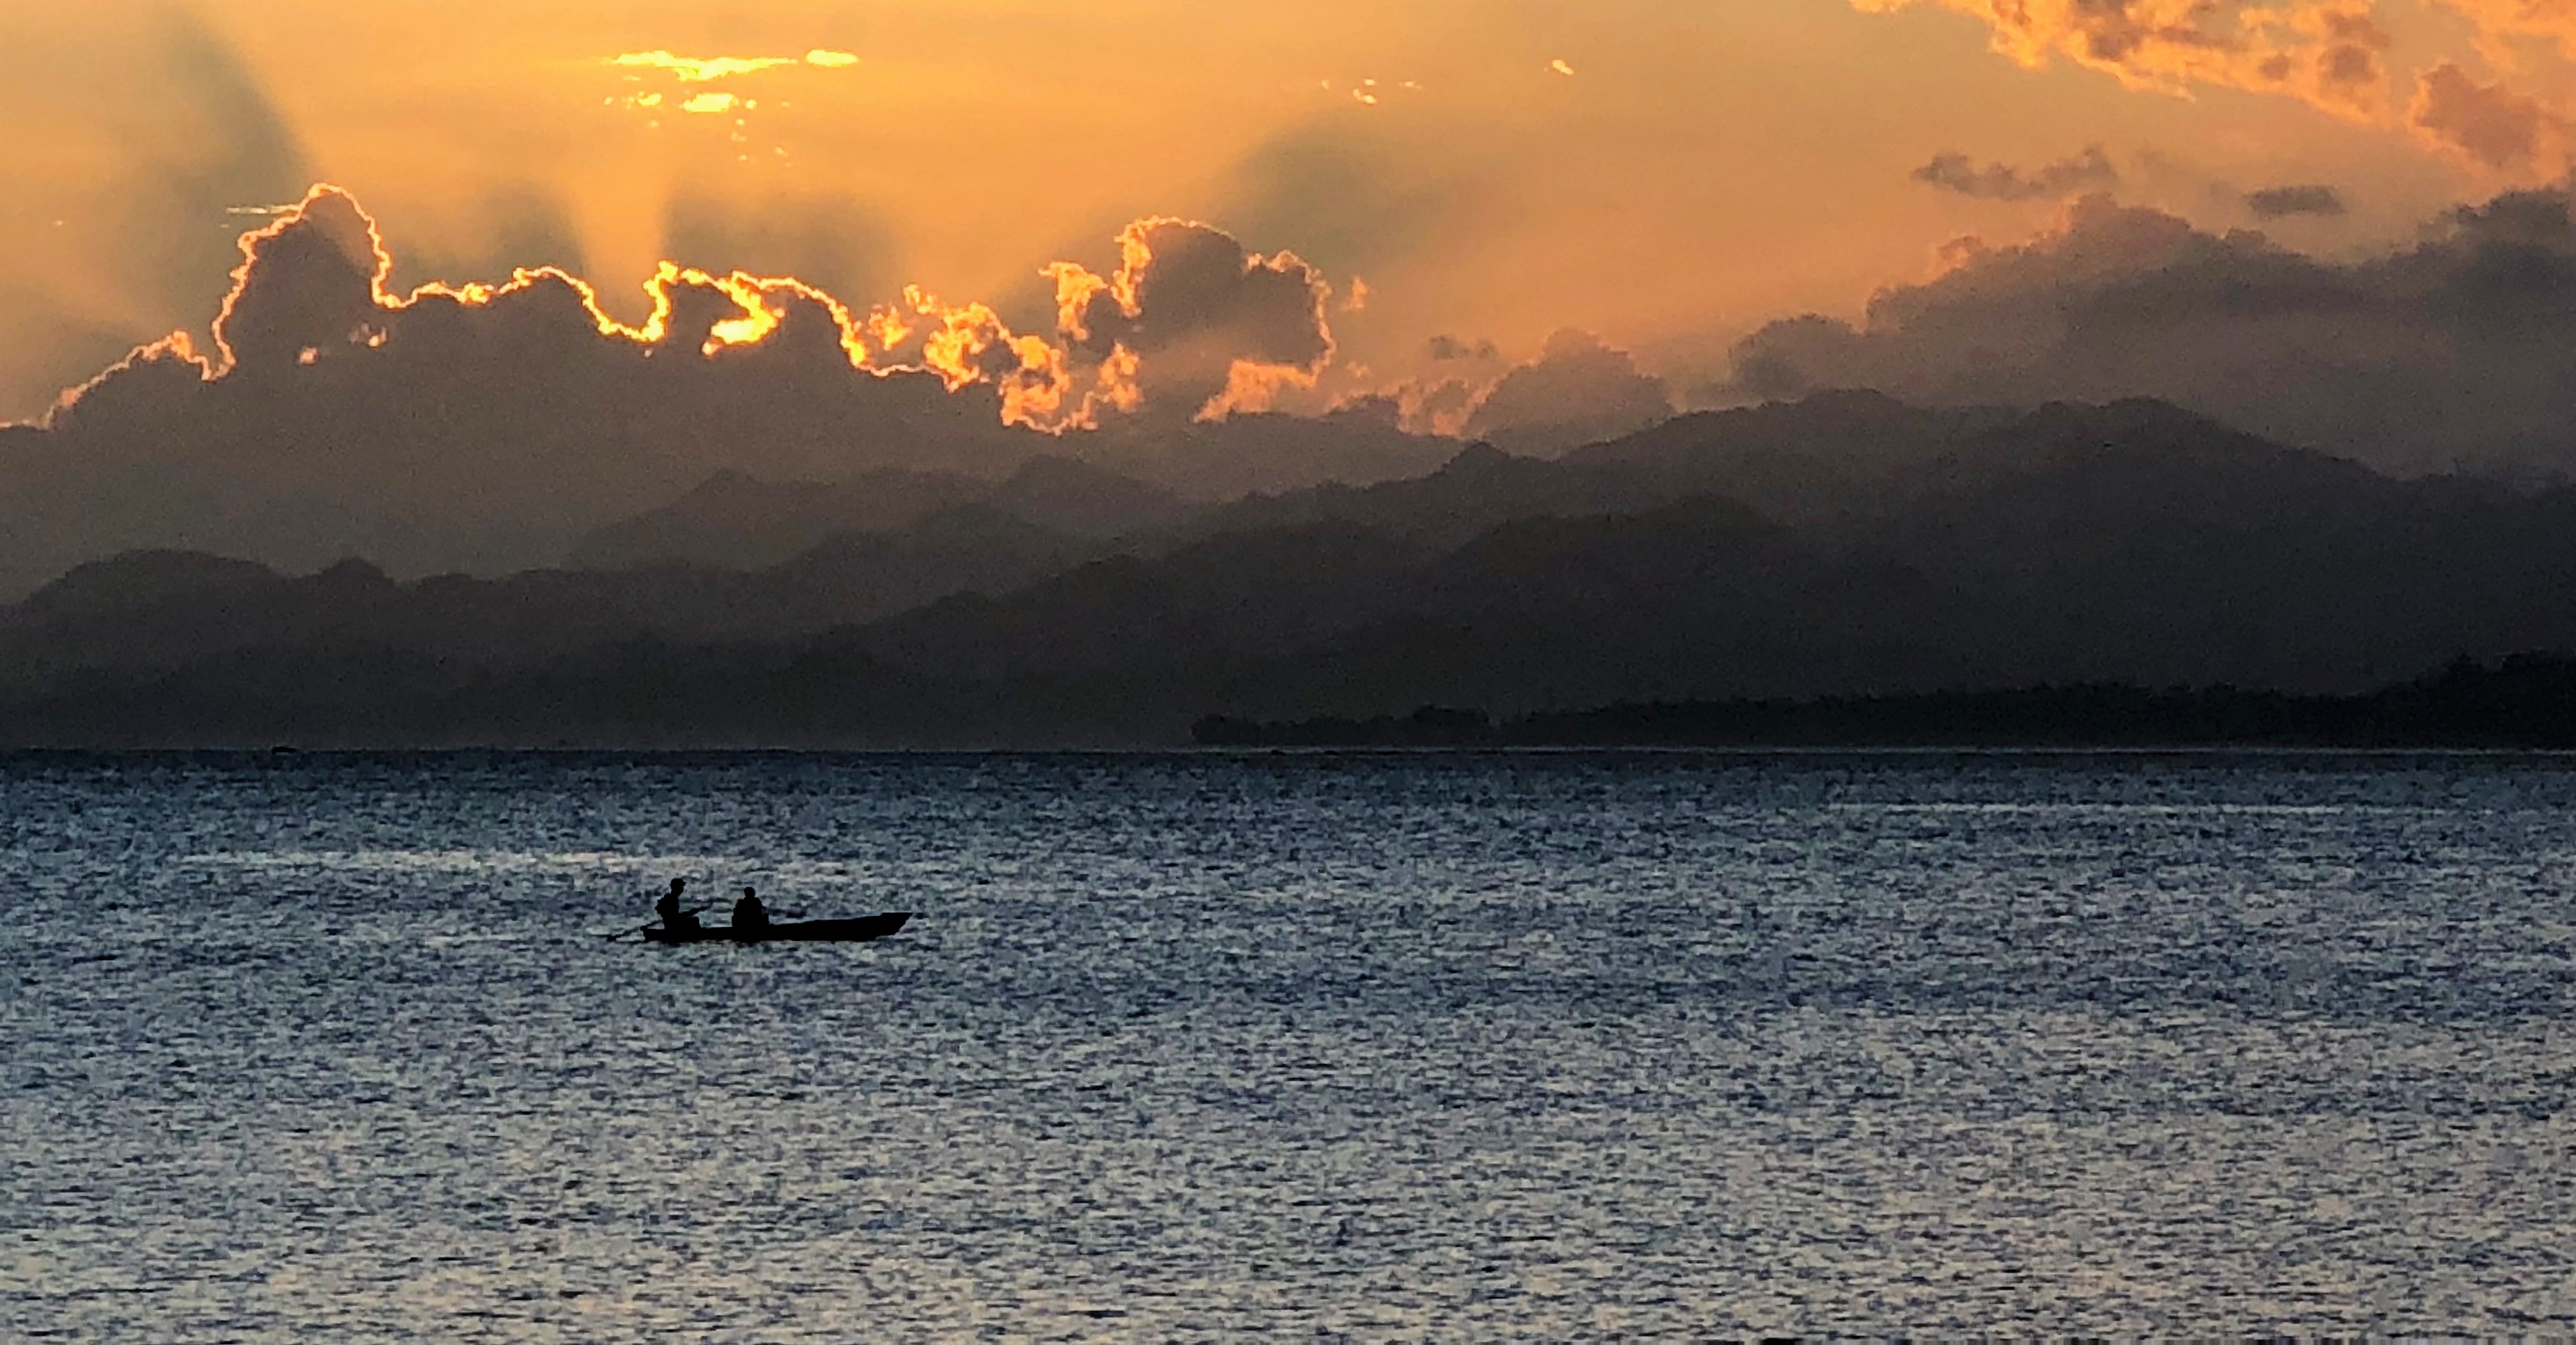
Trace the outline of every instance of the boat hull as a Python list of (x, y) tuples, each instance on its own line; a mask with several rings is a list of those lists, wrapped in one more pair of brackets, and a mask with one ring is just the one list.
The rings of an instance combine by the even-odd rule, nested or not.
[(909, 912), (894, 912), (862, 917), (775, 923), (759, 929), (736, 929), (732, 927), (706, 927), (676, 931), (652, 927), (642, 932), (648, 941), (663, 944), (799, 942), (865, 942), (887, 937), (899, 932), (912, 916)]

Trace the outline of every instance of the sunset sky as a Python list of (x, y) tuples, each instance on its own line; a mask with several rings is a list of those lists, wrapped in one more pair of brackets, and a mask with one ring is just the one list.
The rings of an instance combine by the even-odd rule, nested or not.
[(1595, 0), (1581, 5), (1520, 0), (1298, 0), (1266, 6), (965, 0), (898, 6), (832, 0), (425, 0), (363, 5), (313, 0), (108, 0), (78, 6), (16, 2), (0, 8), (13, 74), (0, 114), (9, 190), (0, 196), (0, 413), (27, 415), (134, 344), (211, 319), (242, 232), (319, 180), (343, 185), (379, 220), (396, 257), (395, 284), (503, 279), (515, 265), (557, 264), (586, 275), (632, 320), (656, 260), (797, 275), (864, 307), (911, 285), (1037, 323), (1055, 296), (1040, 268), (1064, 258), (1107, 272), (1127, 222), (1165, 214), (1208, 221), (1257, 251), (1293, 250), (1332, 283), (1341, 360), (1383, 379), (1407, 375), (1433, 336), (1492, 342), (1517, 360), (1565, 326), (1595, 331), (1683, 390), (1725, 375), (1728, 344), (1765, 322), (1811, 309), (1852, 319), (1878, 288), (1931, 278), (1954, 238), (2014, 244), (2057, 226), (2071, 197), (2103, 191), (2216, 231), (2253, 227), (2315, 256), (2352, 259), (2409, 242), (2444, 208), (2562, 175), (2575, 5), (2559, 0), (2239, 4), (2164, 0)]

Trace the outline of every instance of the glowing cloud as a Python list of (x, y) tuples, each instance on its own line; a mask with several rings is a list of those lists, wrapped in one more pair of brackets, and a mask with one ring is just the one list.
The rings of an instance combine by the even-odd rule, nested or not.
[(242, 263), (213, 328), (213, 357), (203, 359), (184, 334), (158, 343), (64, 398), (54, 420), (96, 419), (140, 390), (188, 382), (271, 385), (326, 366), (366, 380), (435, 360), (482, 314), (513, 330), (536, 323), (560, 343), (571, 333), (655, 356), (654, 366), (679, 377), (690, 353), (707, 362), (794, 370), (818, 404), (850, 393), (826, 391), (834, 380), (931, 375), (951, 395), (979, 390), (988, 422), (1053, 433), (1098, 427), (1100, 416), (1158, 407), (1207, 419), (1268, 408), (1283, 389), (1312, 388), (1334, 352), (1324, 313), (1332, 292), (1319, 275), (1290, 253), (1264, 257), (1210, 226), (1169, 219), (1139, 221), (1119, 236), (1123, 265), (1107, 278), (1069, 262), (1046, 269), (1059, 286), (1061, 341), (1013, 331), (989, 305), (945, 303), (914, 286), (862, 316), (825, 292), (792, 278), (715, 274), (662, 261), (646, 285), (651, 315), (638, 327), (610, 318), (590, 284), (560, 270), (520, 270), (505, 285), (428, 285), (401, 296), (385, 288), (392, 264), (374, 221), (346, 191), (325, 185), (241, 241)]
[(669, 73), (682, 83), (710, 83), (785, 67), (802, 65), (823, 69), (846, 69), (858, 65), (861, 58), (849, 52), (817, 48), (800, 57), (696, 57), (679, 55), (666, 50), (626, 53), (608, 59), (608, 64), (618, 68), (656, 70)]
[[(794, 66), (840, 71), (858, 65), (861, 58), (850, 52), (816, 48), (799, 57), (704, 57), (679, 55), (666, 50), (627, 53), (607, 59), (612, 67), (666, 73), (683, 87), (667, 92), (650, 88), (604, 99), (606, 105), (651, 115), (670, 110), (697, 117), (729, 117), (759, 109), (758, 100), (728, 90), (715, 88), (693, 89), (688, 86), (702, 86)], [(737, 149), (748, 144), (748, 132), (738, 130), (731, 138)], [(629, 83), (643, 83), (644, 75), (627, 75)], [(749, 153), (737, 156), (749, 163)], [(782, 148), (774, 156), (785, 159)]]
[(1056, 280), (1060, 333), (1071, 352), (1114, 369), (1124, 351), (1144, 373), (1133, 394), (1142, 404), (1189, 409), (1202, 420), (1265, 409), (1287, 388), (1311, 388), (1334, 355), (1334, 340), (1326, 317), (1331, 291), (1320, 273), (1291, 252), (1262, 256), (1223, 231), (1199, 222), (1164, 218), (1132, 223), (1119, 237), (1122, 265), (1108, 278), (1071, 263), (1057, 263), (1044, 272)]
[[(2029, 68), (2064, 60), (2111, 75), (2130, 87), (2186, 95), (2195, 87), (2220, 87), (2291, 96), (2348, 119), (2403, 129), (2465, 164), (2496, 174), (2548, 177), (2567, 168), (2569, 117), (2562, 102), (2509, 87), (2504, 77), (2482, 82), (2453, 58), (2420, 66), (2410, 80), (2415, 95), (2405, 107), (2393, 106), (2387, 58), (2395, 42), (2380, 17), (2381, 0), (1850, 0), (1860, 10), (1882, 14), (1927, 3), (1981, 19), (1990, 26), (1994, 50)], [(2533, 46), (2554, 48), (2558, 62), (2576, 55), (2576, 5), (2566, 0), (2435, 0), (2440, 7), (2469, 21), (2471, 48), (2501, 75), (2541, 78), (2551, 61), (2534, 58)]]
[(1362, 106), (1375, 107), (1399, 97), (1419, 95), (1424, 87), (1417, 80), (1386, 81), (1376, 78), (1363, 78), (1351, 84), (1345, 89), (1329, 78), (1318, 80), (1318, 87), (1326, 93), (1342, 93), (1351, 101)]
[(2226, 87), (2296, 96), (2341, 115), (2370, 121), (2386, 111), (2388, 81), (2381, 59), (2392, 43), (2365, 0), (2239, 0), (2227, 4), (2206, 0), (1851, 0), (1859, 10), (1882, 14), (1929, 3), (1979, 18), (1992, 28), (1992, 48), (2025, 67), (2038, 68), (2062, 59), (2111, 75), (2132, 88), (2185, 94), (2194, 86)]
[(800, 58), (685, 57), (663, 49), (646, 52), (626, 53), (610, 58), (609, 64), (617, 67), (661, 70), (670, 73), (683, 83), (705, 83), (801, 63)]
[[(188, 546), (304, 567), (363, 553), (402, 573), (493, 572), (550, 563), (568, 536), (642, 509), (720, 468), (783, 480), (828, 480), (882, 467), (995, 474), (1055, 446), (1044, 436), (1098, 431), (1103, 452), (1144, 451), (1198, 420), (1272, 408), (1289, 392), (1313, 400), (1332, 353), (1323, 279), (1289, 254), (1260, 255), (1208, 225), (1150, 219), (1120, 236), (1121, 265), (1104, 277), (1067, 262), (1053, 269), (1085, 336), (1017, 332), (989, 305), (945, 302), (915, 287), (863, 316), (822, 290), (791, 278), (656, 265), (642, 287), (651, 309), (639, 324), (611, 315), (590, 283), (562, 269), (519, 269), (502, 282), (391, 288), (389, 251), (373, 220), (345, 190), (324, 186), (245, 237), (209, 344), (181, 333), (152, 344), (62, 398), (40, 422), (0, 432), (0, 490), (55, 525), (0, 537), (0, 585), (32, 582), (99, 555), (144, 544)], [(1222, 470), (1251, 481), (1270, 469), (1249, 462)]]

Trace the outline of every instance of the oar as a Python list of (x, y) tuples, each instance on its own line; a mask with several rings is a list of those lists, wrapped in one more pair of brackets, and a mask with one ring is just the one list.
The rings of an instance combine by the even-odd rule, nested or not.
[[(661, 921), (658, 916), (655, 920), (638, 927), (602, 936), (606, 940), (613, 941), (636, 935), (645, 933), (661, 925)], [(685, 909), (684, 915), (696, 915), (710, 908), (705, 906)]]

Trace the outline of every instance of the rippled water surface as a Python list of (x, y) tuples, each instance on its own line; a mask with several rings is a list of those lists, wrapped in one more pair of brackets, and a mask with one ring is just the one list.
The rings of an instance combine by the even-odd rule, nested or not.
[[(2576, 1329), (2576, 762), (2553, 758), (1899, 755), (965, 757), (231, 756), (0, 758), (0, 1337), (117, 1341), (1640, 1338), (1748, 1331)], [(825, 915), (907, 908), (914, 926), (880, 945), (657, 948), (606, 941), (674, 874)]]

